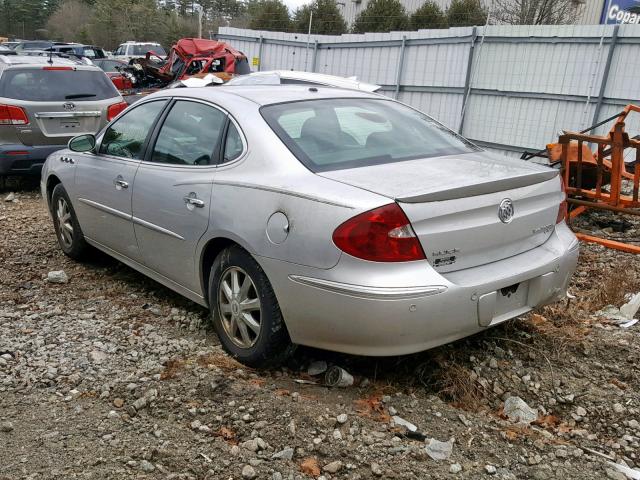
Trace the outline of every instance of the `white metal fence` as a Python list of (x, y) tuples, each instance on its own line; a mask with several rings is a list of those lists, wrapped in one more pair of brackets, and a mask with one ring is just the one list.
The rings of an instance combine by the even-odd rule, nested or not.
[[(227, 41), (246, 54), (251, 62), (254, 57), (260, 59), (258, 69), (304, 70), (346, 76), (357, 76), (359, 80), (382, 85), (384, 93), (420, 109), (483, 147), (517, 157), (525, 149), (536, 150), (555, 140), (560, 129), (581, 130), (621, 110), (624, 105), (640, 101), (640, 25), (544, 26), (503, 26), (497, 25), (408, 32), (353, 34), (338, 36), (313, 35), (221, 28), (216, 38)], [(627, 130), (640, 133), (640, 118), (630, 117)], [(595, 131), (604, 132), (606, 126)]]

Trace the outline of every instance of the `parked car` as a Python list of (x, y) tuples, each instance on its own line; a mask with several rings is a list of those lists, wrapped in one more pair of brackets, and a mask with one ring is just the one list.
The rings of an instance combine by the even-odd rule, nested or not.
[(350, 78), (309, 72), (295, 71), (278, 70), (274, 71), (261, 71), (235, 77), (225, 84), (229, 86), (238, 85), (284, 85), (288, 84), (330, 86), (335, 87), (375, 92), (381, 89), (381, 86), (358, 81), (354, 76)]
[(86, 45), (74, 43), (57, 43), (52, 46), (44, 50), (47, 51), (51, 50), (51, 51), (74, 57), (83, 58), (87, 58), (91, 60), (107, 58), (103, 48), (90, 45)]
[(146, 57), (147, 53), (152, 52), (163, 59), (167, 54), (163, 47), (159, 43), (151, 42), (139, 42), (129, 41), (119, 45), (119, 46), (113, 53), (113, 57), (120, 60), (129, 61), (134, 58)]
[(84, 133), (95, 133), (127, 106), (115, 87), (98, 67), (85, 65), (69, 59), (17, 55), (13, 56), (0, 56), (0, 176), (38, 174), (47, 156), (57, 150), (62, 149), (73, 136)]
[(12, 49), (3, 45), (0, 45), (0, 55), (16, 55), (17, 53)]
[(133, 88), (133, 84), (130, 78), (122, 73), (122, 70), (127, 67), (128, 63), (124, 61), (115, 59), (105, 58), (93, 60), (93, 64), (101, 68), (112, 81), (118, 90), (123, 94), (129, 94)]
[(151, 95), (128, 109), (98, 134), (75, 137), (66, 150), (50, 155), (43, 170), (41, 188), (51, 213), (60, 247), (71, 258), (81, 258), (92, 245), (211, 310), (215, 329), (226, 351), (251, 367), (279, 363), (299, 344), (362, 355), (383, 356), (418, 352), (478, 332), (563, 297), (578, 258), (578, 241), (565, 222), (566, 199), (557, 170), (487, 153), (427, 116), (387, 97), (354, 90), (299, 86), (236, 87), (164, 90)]
[(30, 50), (44, 50), (52, 46), (54, 42), (43, 40), (39, 40), (33, 41), (29, 40), (25, 40), (18, 43), (12, 48), (20, 54), (25, 51)]
[(8, 41), (0, 43), (0, 46), (14, 50), (17, 45), (21, 43), (21, 41)]

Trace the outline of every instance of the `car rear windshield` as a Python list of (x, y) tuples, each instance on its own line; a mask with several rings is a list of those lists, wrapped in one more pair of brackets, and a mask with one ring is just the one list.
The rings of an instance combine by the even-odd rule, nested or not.
[(162, 46), (149, 44), (142, 45), (131, 45), (128, 55), (135, 56), (145, 56), (148, 52), (152, 51), (161, 56), (166, 56), (166, 53)]
[(262, 107), (261, 112), (267, 123), (300, 161), (314, 172), (366, 166), (429, 157), (466, 153), (477, 150), (475, 146), (424, 114), (391, 100), (381, 99), (332, 98), (328, 99), (282, 103)]
[(30, 101), (63, 101), (67, 100), (82, 101), (90, 101), (103, 100), (120, 96), (111, 81), (102, 71), (78, 70), (13, 69), (5, 71), (0, 79), (0, 97)]

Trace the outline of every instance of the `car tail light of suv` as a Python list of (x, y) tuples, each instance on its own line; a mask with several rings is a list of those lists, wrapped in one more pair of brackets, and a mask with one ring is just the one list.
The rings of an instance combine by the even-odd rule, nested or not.
[(560, 175), (560, 180), (563, 199), (559, 206), (558, 215), (557, 214), (556, 224), (558, 224), (565, 220), (568, 212), (568, 208), (567, 199), (566, 189), (564, 179)]
[(22, 108), (17, 106), (7, 105), (0, 104), (0, 125), (28, 125), (29, 121), (26, 112)]
[(110, 121), (113, 119), (128, 107), (128, 104), (125, 102), (118, 102), (120, 103), (113, 104), (108, 107), (107, 114), (107, 120)]
[(348, 254), (365, 260), (381, 262), (401, 262), (421, 260), (426, 259), (423, 249), (406, 215), (396, 203), (392, 203), (363, 213), (348, 220), (339, 226), (333, 233), (333, 241), (338, 248)]

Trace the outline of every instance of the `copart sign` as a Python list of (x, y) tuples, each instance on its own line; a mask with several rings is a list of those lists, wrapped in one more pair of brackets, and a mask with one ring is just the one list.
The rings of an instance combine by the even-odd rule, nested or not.
[(602, 24), (617, 24), (621, 23), (630, 24), (640, 24), (640, 0), (614, 0), (616, 1), (605, 0), (603, 10), (601, 21)]

